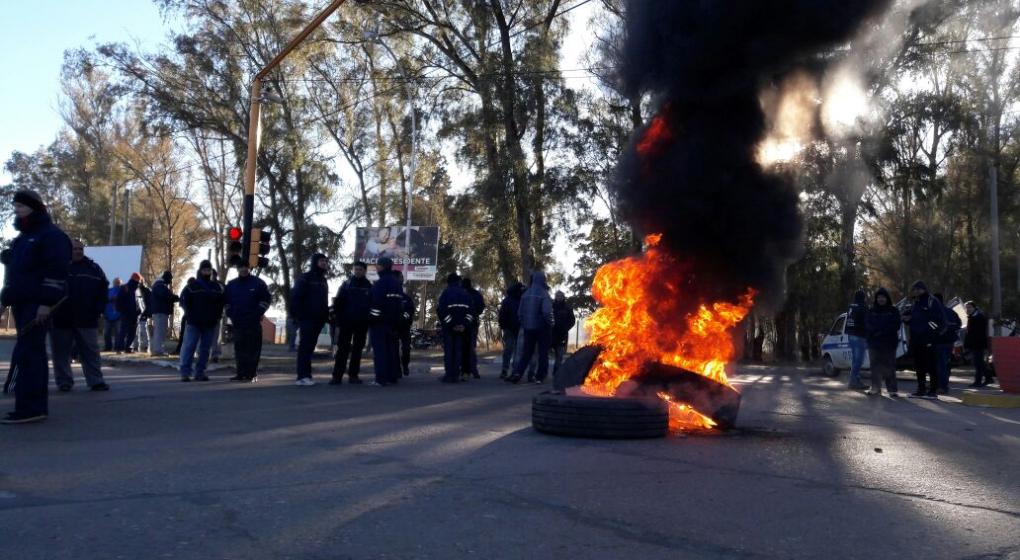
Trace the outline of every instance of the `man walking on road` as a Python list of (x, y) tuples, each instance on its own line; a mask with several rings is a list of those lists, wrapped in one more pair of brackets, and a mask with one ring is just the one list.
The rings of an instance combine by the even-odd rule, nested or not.
[(373, 385), (386, 386), (398, 383), (402, 375), (399, 362), (399, 330), (403, 312), (403, 294), (401, 286), (393, 270), (393, 260), (385, 256), (377, 261), (379, 279), (372, 286), (370, 317), (372, 322), (371, 333), (375, 374)]
[(336, 350), (330, 385), (340, 385), (346, 372), (350, 384), (362, 384), (359, 377), (362, 353), (367, 340), (371, 305), (371, 293), (372, 285), (366, 276), (367, 268), (364, 262), (358, 261), (352, 265), (353, 276), (342, 284), (333, 300), (333, 313), (338, 329)]
[(191, 382), (192, 364), (197, 349), (198, 359), (194, 369), (196, 381), (209, 381), (208, 377), (205, 373), (214, 340), (216, 328), (223, 314), (224, 296), (222, 286), (213, 279), (211, 262), (204, 259), (200, 264), (197, 277), (189, 279), (179, 298), (187, 321), (184, 331), (180, 357), (180, 373), (182, 382)]
[(53, 329), (51, 333), (51, 343), (53, 354), (54, 377), (58, 389), (63, 392), (70, 391), (74, 383), (71, 364), (72, 349), (76, 350), (87, 385), (94, 391), (105, 391), (110, 388), (104, 381), (99, 350), (98, 331), (98, 320), (107, 303), (107, 279), (101, 267), (84, 255), (84, 244), (77, 239), (72, 242), (71, 262), (69, 266), (67, 280), (67, 301), (53, 312)]
[(155, 356), (162, 356), (166, 355), (165, 342), (169, 327), (169, 322), (173, 314), (173, 305), (180, 299), (171, 289), (172, 278), (172, 271), (166, 270), (153, 284), (151, 290), (151, 308), (153, 320), (153, 335), (150, 347), (150, 355)]
[(447, 286), (440, 296), (437, 311), (442, 330), (444, 357), (444, 376), (440, 379), (444, 383), (456, 383), (460, 380), (460, 376), (463, 360), (465, 333), (470, 323), (471, 298), (460, 284), (460, 277), (455, 273), (450, 273), (447, 277)]
[(48, 372), (46, 338), (51, 310), (66, 301), (66, 283), (71, 254), (71, 244), (67, 235), (54, 225), (41, 197), (34, 191), (22, 190), (15, 193), (13, 200), (15, 219), (14, 227), (20, 233), (0, 255), (0, 260), (5, 266), (4, 286), (0, 296), (0, 306), (11, 307), (18, 334), (11, 358), (10, 371), (4, 387), (4, 393), (13, 391), (15, 395), (15, 410), (4, 417), (0, 423), (15, 424), (44, 421), (48, 414)]
[(265, 282), (251, 274), (248, 262), (240, 261), (237, 265), (238, 277), (228, 283), (225, 290), (226, 315), (231, 321), (233, 327), (234, 347), (236, 366), (236, 375), (229, 380), (240, 382), (255, 382), (262, 349), (262, 319), (272, 302), (272, 297)]
[(317, 253), (311, 257), (309, 270), (300, 277), (293, 287), (291, 295), (291, 314), (298, 321), (299, 337), (297, 364), (297, 380), (295, 384), (299, 386), (311, 386), (315, 384), (312, 374), (311, 361), (320, 333), (328, 320), (329, 309), (327, 277), (329, 262), (325, 255)]
[(532, 273), (530, 285), (523, 295), (518, 313), (524, 334), (522, 359), (516, 364), (514, 374), (508, 381), (515, 383), (519, 383), (528, 364), (529, 359), (537, 350), (539, 359), (534, 379), (535, 383), (543, 383), (548, 371), (548, 357), (551, 341), (551, 332), (554, 322), (552, 300), (548, 293), (549, 289), (546, 284), (544, 272), (538, 271)]

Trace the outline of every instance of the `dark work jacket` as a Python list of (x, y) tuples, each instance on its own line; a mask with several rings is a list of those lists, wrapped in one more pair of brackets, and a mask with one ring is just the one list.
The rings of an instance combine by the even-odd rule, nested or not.
[(517, 335), (520, 329), (520, 321), (518, 317), (518, 312), (520, 304), (520, 294), (519, 291), (515, 294), (509, 294), (501, 301), (498, 313), (498, 323), (500, 328), (513, 336)]
[(116, 309), (122, 319), (130, 321), (136, 321), (141, 313), (138, 303), (136, 292), (138, 285), (138, 281), (134, 280), (130, 281), (122, 285), (117, 294), (115, 303)]
[(326, 322), (328, 318), (328, 311), (329, 301), (327, 280), (324, 273), (314, 268), (299, 277), (292, 290), (291, 297), (291, 316), (300, 321)]
[(848, 310), (845, 331), (849, 336), (867, 337), (867, 317), (868, 309), (864, 300), (851, 304)]
[(911, 344), (918, 344), (927, 345), (938, 343), (940, 338), (944, 334), (945, 314), (942, 304), (935, 298), (929, 294), (925, 293), (915, 301), (910, 311), (909, 327), (911, 338)]
[(373, 324), (390, 328), (395, 330), (399, 329), (403, 321), (404, 305), (404, 296), (402, 287), (395, 274), (390, 271), (380, 271), (378, 280), (373, 284), (371, 292), (371, 299), (370, 318)]
[(401, 332), (405, 334), (409, 333), (414, 322), (416, 311), (416, 304), (412, 296), (411, 296), (405, 292), (403, 294), (403, 309), (402, 320), (400, 328)]
[(976, 309), (974, 314), (968, 316), (967, 329), (964, 339), (964, 346), (969, 350), (986, 350), (989, 345), (989, 337), (988, 318), (980, 309)]
[(573, 309), (566, 301), (560, 302), (553, 301), (554, 324), (553, 329), (553, 343), (557, 346), (565, 346), (568, 342), (569, 332), (576, 322)]
[(20, 232), (9, 248), (0, 253), (0, 260), (5, 266), (4, 286), (0, 299), (4, 305), (15, 306), (46, 305), (51, 307), (66, 296), (68, 268), (71, 258), (71, 243), (67, 235), (53, 224), (47, 213), (38, 211), (17, 222), (16, 227)]
[(272, 303), (272, 297), (265, 282), (257, 277), (250, 275), (245, 278), (239, 277), (232, 280), (227, 284), (224, 296), (227, 316), (235, 326), (249, 326), (261, 323), (262, 318)]
[(466, 290), (457, 285), (448, 285), (441, 294), (439, 301), (438, 308), (439, 319), (442, 325), (443, 329), (452, 330), (454, 327), (461, 326), (467, 327), (471, 321), (467, 318), (470, 314), (472, 301)]
[(884, 294), (887, 301), (886, 305), (873, 304), (867, 315), (867, 337), (869, 347), (889, 351), (894, 351), (898, 343), (901, 324), (900, 316), (898, 310), (892, 303), (888, 293), (883, 288), (876, 292), (876, 299), (879, 294)]
[(101, 267), (89, 258), (85, 257), (81, 261), (69, 263), (67, 282), (68, 290), (68, 300), (52, 314), (55, 328), (97, 328), (99, 315), (103, 313), (107, 303), (107, 289), (108, 281)]
[(471, 321), (475, 327), (479, 326), (481, 321), (481, 317), (486, 307), (484, 298), (480, 291), (472, 287), (472, 288), (465, 290), (469, 295), (471, 302)]
[(139, 285), (139, 289), (141, 305), (141, 316), (144, 320), (152, 317), (151, 302), (151, 290), (143, 285)]
[(939, 343), (951, 345), (956, 343), (959, 338), (959, 332), (962, 327), (962, 321), (953, 309), (943, 306), (945, 317), (944, 331), (939, 339)]
[(187, 283), (180, 295), (180, 301), (187, 324), (202, 328), (211, 328), (216, 326), (222, 318), (224, 303), (224, 290), (222, 285), (216, 281), (192, 278)]
[(351, 277), (341, 285), (333, 301), (333, 314), (338, 325), (348, 326), (368, 323), (370, 318), (372, 282), (365, 278)]
[(173, 304), (180, 300), (177, 295), (173, 293), (167, 283), (161, 277), (152, 284), (150, 300), (150, 310), (152, 315), (160, 314), (173, 315)]

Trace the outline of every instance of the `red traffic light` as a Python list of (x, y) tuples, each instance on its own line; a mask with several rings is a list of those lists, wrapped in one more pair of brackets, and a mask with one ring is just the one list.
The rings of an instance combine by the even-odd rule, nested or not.
[(239, 227), (231, 227), (228, 232), (228, 236), (231, 241), (240, 241), (243, 236), (243, 230)]

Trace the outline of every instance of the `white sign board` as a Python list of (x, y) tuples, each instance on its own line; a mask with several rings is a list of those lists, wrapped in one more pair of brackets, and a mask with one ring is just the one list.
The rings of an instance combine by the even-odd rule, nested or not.
[(86, 246), (85, 255), (94, 261), (102, 268), (110, 282), (115, 278), (120, 278), (122, 282), (127, 282), (133, 273), (140, 272), (143, 246)]

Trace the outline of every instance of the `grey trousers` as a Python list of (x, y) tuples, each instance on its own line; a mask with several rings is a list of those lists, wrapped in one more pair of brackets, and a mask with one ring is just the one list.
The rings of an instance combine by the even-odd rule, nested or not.
[(153, 314), (153, 336), (150, 345), (150, 354), (154, 356), (162, 355), (166, 355), (165, 344), (165, 340), (167, 335), (169, 323), (169, 314)]
[(58, 386), (74, 384), (71, 365), (71, 353), (72, 347), (76, 348), (79, 359), (87, 385), (91, 387), (104, 382), (100, 360), (97, 328), (79, 328), (59, 329), (53, 328), (51, 332), (51, 340), (55, 381)]
[(139, 318), (135, 340), (133, 344), (135, 350), (141, 352), (147, 352), (149, 348), (149, 319)]

